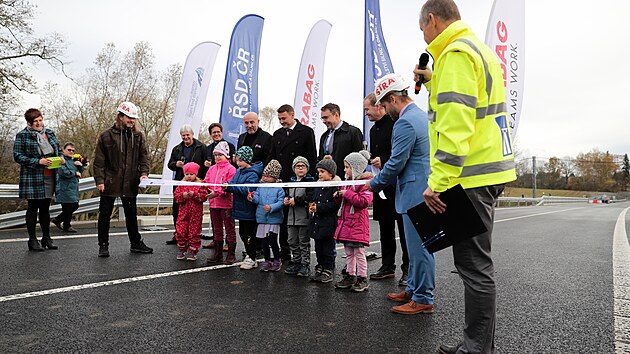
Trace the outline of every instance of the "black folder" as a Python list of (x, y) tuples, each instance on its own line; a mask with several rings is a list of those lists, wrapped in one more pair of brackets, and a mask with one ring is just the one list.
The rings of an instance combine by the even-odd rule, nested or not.
[(441, 199), (447, 206), (445, 213), (433, 214), (424, 202), (408, 210), (407, 214), (411, 220), (420, 236), (423, 245), (431, 254), (444, 249), (468, 238), (474, 237), (488, 231), (482, 220), (462, 186), (459, 184), (439, 194)]

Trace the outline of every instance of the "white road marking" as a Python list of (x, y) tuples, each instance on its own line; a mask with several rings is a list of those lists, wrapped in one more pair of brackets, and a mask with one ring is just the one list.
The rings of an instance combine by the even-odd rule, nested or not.
[(613, 311), (615, 328), (615, 343), (616, 353), (630, 353), (630, 286), (622, 284), (629, 284), (630, 274), (630, 245), (628, 241), (625, 224), (626, 224), (626, 215), (629, 208), (625, 208), (620, 214), (615, 225), (613, 241), (613, 289), (614, 306)]
[(563, 212), (581, 209), (586, 207), (580, 207), (578, 208), (574, 208), (558, 210), (546, 212), (527, 215), (526, 215), (498, 220), (493, 221), (497, 223), (508, 221), (532, 217), (537, 216), (550, 214)]

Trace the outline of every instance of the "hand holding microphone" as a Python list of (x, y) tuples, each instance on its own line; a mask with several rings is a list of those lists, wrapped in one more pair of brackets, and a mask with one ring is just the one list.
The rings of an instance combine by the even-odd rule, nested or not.
[(414, 71), (414, 78), (416, 82), (415, 87), (414, 93), (417, 95), (420, 91), (422, 85), (424, 81), (425, 75), (427, 76), (427, 81), (429, 81), (431, 76), (431, 71), (427, 70), (427, 66), (429, 61), (429, 55), (426, 53), (422, 53), (419, 59), (419, 63)]

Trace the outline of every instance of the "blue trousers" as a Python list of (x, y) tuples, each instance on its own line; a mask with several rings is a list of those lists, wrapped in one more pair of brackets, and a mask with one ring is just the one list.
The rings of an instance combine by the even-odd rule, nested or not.
[(406, 292), (412, 295), (412, 300), (424, 304), (433, 304), (436, 273), (435, 256), (427, 251), (421, 244), (421, 240), (411, 220), (407, 214), (403, 214), (403, 218), (409, 262), (409, 268)]

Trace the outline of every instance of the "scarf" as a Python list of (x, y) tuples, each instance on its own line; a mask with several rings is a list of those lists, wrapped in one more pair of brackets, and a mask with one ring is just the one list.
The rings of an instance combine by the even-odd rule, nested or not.
[(41, 130), (37, 130), (27, 125), (27, 131), (29, 131), (34, 138), (36, 138), (38, 144), (38, 148), (40, 153), (42, 157), (52, 156), (56, 153), (46, 137), (44, 137), (45, 129), (43, 126)]

